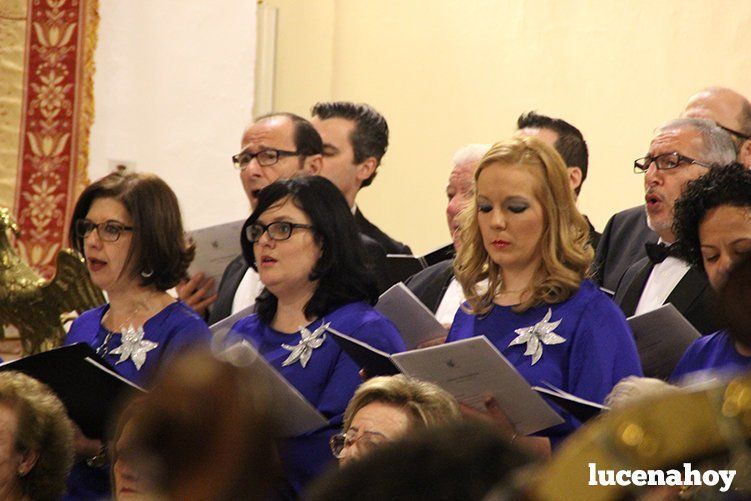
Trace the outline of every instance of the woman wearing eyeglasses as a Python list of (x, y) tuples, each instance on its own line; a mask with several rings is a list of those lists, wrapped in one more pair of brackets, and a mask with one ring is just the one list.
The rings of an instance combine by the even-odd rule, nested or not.
[[(194, 247), (185, 240), (177, 198), (167, 184), (155, 175), (142, 173), (123, 175), (116, 173), (104, 177), (86, 188), (77, 201), (69, 231), (71, 246), (83, 254), (93, 283), (106, 292), (109, 303), (82, 314), (73, 324), (64, 344), (88, 343), (124, 377), (142, 386), (148, 386), (161, 366), (174, 355), (193, 345), (208, 344), (210, 333), (204, 321), (191, 309), (165, 292), (183, 278), (194, 255)], [(69, 498), (97, 498), (108, 495), (108, 469), (91, 467), (81, 460), (74, 468), (69, 485)], [(77, 445), (77, 452), (81, 457), (95, 456), (97, 444), (93, 443), (85, 448), (82, 436)]]
[(366, 381), (357, 389), (344, 414), (343, 432), (333, 436), (330, 441), (331, 451), (342, 465), (361, 458), (380, 446), (398, 439), (412, 431), (444, 425), (462, 418), (456, 399), (449, 393), (432, 383), (411, 378), (400, 374), (393, 376), (374, 377)]
[(341, 425), (344, 411), (360, 381), (359, 368), (340, 348), (328, 333), (329, 327), (389, 353), (405, 350), (403, 341), (391, 322), (371, 307), (377, 299), (375, 281), (364, 265), (365, 253), (349, 208), (341, 192), (327, 179), (316, 176), (304, 176), (275, 182), (260, 191), (255, 210), (245, 224), (242, 233), (243, 254), (250, 265), (257, 270), (265, 288), (257, 300), (257, 313), (238, 321), (232, 329), (254, 345), (264, 357), (330, 421), (329, 427), (290, 440), (281, 446), (282, 461), (290, 484), (296, 492), (309, 480), (322, 471), (332, 459), (327, 442)]

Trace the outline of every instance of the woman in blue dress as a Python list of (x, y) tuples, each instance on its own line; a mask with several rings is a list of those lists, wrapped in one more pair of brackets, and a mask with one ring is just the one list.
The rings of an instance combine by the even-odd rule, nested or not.
[(295, 492), (333, 461), (327, 441), (341, 427), (344, 410), (360, 382), (359, 368), (327, 333), (329, 327), (389, 353), (405, 350), (403, 341), (392, 323), (370, 306), (377, 300), (376, 284), (373, 277), (363, 264), (365, 252), (351, 212), (341, 192), (327, 179), (315, 175), (274, 182), (259, 193), (257, 206), (244, 226), (242, 234), (243, 254), (250, 265), (257, 270), (265, 288), (257, 300), (257, 312), (237, 322), (232, 330), (252, 343), (266, 359), (330, 421), (328, 427), (291, 439), (280, 445), (280, 452), (287, 479)]
[[(177, 197), (166, 183), (155, 175), (143, 173), (123, 175), (116, 173), (104, 177), (86, 188), (76, 203), (69, 231), (71, 245), (83, 254), (93, 283), (106, 292), (109, 303), (82, 314), (73, 324), (64, 344), (88, 343), (124, 377), (141, 386), (148, 386), (161, 366), (174, 355), (191, 345), (208, 344), (211, 335), (204, 322), (194, 311), (165, 292), (183, 278), (194, 255), (194, 247), (185, 240)], [(109, 496), (108, 468), (83, 459), (92, 455), (101, 444), (79, 437), (77, 444), (77, 462), (71, 475), (66, 499), (94, 499)]]
[[(576, 208), (566, 168), (555, 150), (534, 137), (518, 137), (494, 145), (481, 161), (475, 173), (475, 195), (461, 217), (461, 244), (455, 263), (455, 274), (464, 291), (467, 302), (457, 312), (447, 342), (482, 335), (488, 338), (532, 385), (550, 384), (582, 398), (600, 403), (619, 380), (630, 375), (641, 375), (641, 368), (631, 332), (620, 309), (590, 281), (585, 278), (594, 253), (588, 243), (588, 224)], [(580, 424), (575, 418), (562, 412), (565, 423), (541, 432), (554, 446)], [(519, 441), (545, 446), (547, 441), (530, 438)], [(512, 439), (516, 439), (516, 431), (506, 422), (507, 430)]]
[[(690, 183), (675, 207), (674, 227), (680, 251), (692, 265), (705, 271), (712, 287), (717, 291), (730, 297), (719, 302), (727, 309), (735, 301), (742, 301), (748, 297), (748, 282), (745, 294), (736, 297), (723, 290), (731, 269), (744, 258), (748, 260), (751, 255), (751, 171), (738, 163), (725, 167), (712, 168), (706, 175)], [(674, 370), (671, 379), (676, 381), (689, 374), (708, 371), (728, 374), (751, 369), (751, 339), (748, 328), (742, 322), (736, 329), (724, 329), (710, 335), (701, 337), (690, 346)], [(743, 269), (738, 269), (733, 272), (735, 284), (731, 286), (743, 291)], [(732, 313), (722, 321), (726, 324), (734, 319)], [(748, 309), (741, 317), (748, 317)], [(745, 263), (746, 271), (750, 265)]]

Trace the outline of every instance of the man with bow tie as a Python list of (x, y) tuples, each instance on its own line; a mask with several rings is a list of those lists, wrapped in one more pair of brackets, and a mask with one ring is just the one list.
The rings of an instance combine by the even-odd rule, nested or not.
[(673, 252), (672, 245), (675, 241), (673, 230), (673, 207), (685, 188), (687, 183), (705, 174), (712, 167), (731, 163), (737, 154), (729, 134), (708, 120), (688, 118), (674, 120), (659, 128), (646, 156), (634, 161), (634, 172), (644, 174), (647, 224), (659, 237), (658, 244), (648, 244), (646, 250), (648, 256), (632, 264), (626, 271), (617, 286), (614, 299), (627, 316), (645, 313), (671, 302), (703, 335), (718, 330), (712, 314), (713, 292), (703, 272), (690, 268), (688, 264)]

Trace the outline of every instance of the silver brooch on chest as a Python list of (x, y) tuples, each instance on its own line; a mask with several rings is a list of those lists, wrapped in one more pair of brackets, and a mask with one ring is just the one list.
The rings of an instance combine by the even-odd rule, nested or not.
[(142, 326), (135, 328), (132, 324), (128, 327), (122, 329), (121, 338), (121, 345), (110, 351), (109, 355), (115, 355), (119, 353), (120, 357), (116, 364), (122, 363), (130, 358), (139, 371), (145, 362), (147, 353), (157, 347), (159, 343), (143, 339), (145, 334)]
[(562, 318), (554, 322), (549, 322), (552, 316), (552, 310), (549, 308), (546, 314), (541, 321), (531, 326), (518, 329), (514, 332), (519, 335), (509, 343), (509, 347), (526, 343), (526, 348), (524, 355), (532, 357), (531, 365), (536, 364), (542, 356), (543, 352), (543, 345), (554, 345), (563, 343), (567, 340), (552, 331), (561, 323)]
[(312, 332), (305, 327), (301, 327), (300, 333), (301, 337), (300, 341), (295, 345), (282, 344), (281, 346), (286, 350), (291, 351), (290, 355), (287, 358), (282, 364), (282, 366), (287, 366), (299, 361), (301, 366), (305, 368), (312, 355), (313, 350), (318, 348), (322, 345), (326, 338), (326, 331), (330, 325), (330, 322), (322, 325)]

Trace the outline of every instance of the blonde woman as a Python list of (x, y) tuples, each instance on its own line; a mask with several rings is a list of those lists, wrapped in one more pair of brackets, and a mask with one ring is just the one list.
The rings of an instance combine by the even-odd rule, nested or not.
[[(461, 232), (462, 243), (455, 264), (455, 273), (468, 300), (456, 314), (447, 342), (484, 334), (531, 384), (539, 385), (548, 382), (577, 396), (600, 403), (621, 378), (642, 373), (632, 335), (620, 309), (590, 281), (585, 278), (594, 253), (588, 243), (588, 224), (576, 208), (563, 161), (555, 150), (533, 137), (519, 137), (494, 145), (481, 161), (475, 173), (475, 195), (462, 215)], [(562, 413), (565, 423), (542, 432), (554, 445), (580, 425), (575, 418)]]
[(360, 386), (347, 406), (344, 415), (343, 432), (331, 437), (330, 446), (333, 454), (342, 465), (366, 455), (383, 444), (397, 440), (413, 430), (436, 427), (461, 419), (459, 405), (453, 396), (433, 383), (414, 379), (400, 374), (393, 376), (385, 376), (369, 379)]

